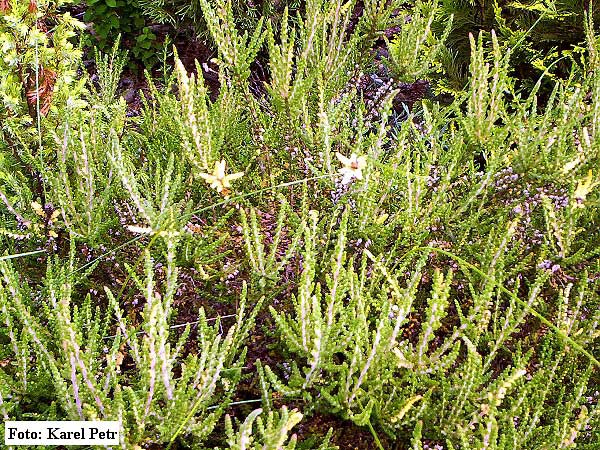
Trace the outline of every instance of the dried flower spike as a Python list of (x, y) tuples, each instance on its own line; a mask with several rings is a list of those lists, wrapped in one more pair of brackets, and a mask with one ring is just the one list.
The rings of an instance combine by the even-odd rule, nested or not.
[(342, 153), (337, 152), (336, 154), (343, 166), (338, 172), (343, 175), (342, 181), (341, 181), (344, 185), (349, 183), (355, 178), (362, 181), (362, 171), (366, 166), (366, 158), (363, 156), (358, 156), (354, 153), (348, 158), (341, 154)]
[(151, 234), (155, 231), (150, 227), (144, 227), (136, 225), (126, 225), (125, 228), (131, 232), (133, 233), (140, 234)]

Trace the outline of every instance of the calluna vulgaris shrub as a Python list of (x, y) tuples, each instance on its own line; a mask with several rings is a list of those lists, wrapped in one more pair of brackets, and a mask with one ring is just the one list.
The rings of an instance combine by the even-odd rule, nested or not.
[[(0, 414), (4, 420), (118, 420), (122, 427), (121, 448), (330, 449), (349, 441), (348, 428), (354, 430), (357, 448), (538, 449), (597, 448), (600, 441), (599, 376), (600, 342), (599, 247), (600, 62), (592, 12), (580, 17), (585, 36), (568, 58), (566, 77), (542, 75), (525, 89), (513, 65), (524, 41), (497, 38), (496, 32), (465, 34), (470, 52), (466, 81), (442, 106), (433, 95), (453, 79), (445, 45), (457, 28), (435, 26), (449, 6), (444, 2), (308, 0), (294, 15), (284, 8), (280, 18), (260, 17), (250, 31), (241, 31), (230, 0), (198, 0), (197, 5), (214, 46), (219, 82), (217, 92), (205, 82), (202, 62), (186, 68), (177, 55), (165, 64), (161, 80), (148, 77), (140, 114), (131, 113), (118, 88), (127, 55), (117, 47), (95, 56), (95, 78), (86, 76), (74, 34), (84, 27), (70, 15), (67, 2), (0, 0), (0, 132)], [(258, 62), (266, 70), (259, 82), (253, 74)]]

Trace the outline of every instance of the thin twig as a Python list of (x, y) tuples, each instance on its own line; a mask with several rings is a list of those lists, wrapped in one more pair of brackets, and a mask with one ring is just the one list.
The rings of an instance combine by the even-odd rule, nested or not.
[[(203, 321), (199, 320), (196, 320), (198, 321), (188, 322), (184, 323), (175, 325), (169, 327), (169, 329), (175, 329), (185, 327), (189, 325), (194, 325), (199, 323)], [(235, 317), (237, 316), (234, 314), (230, 314), (228, 315), (219, 316), (212, 318), (206, 319), (207, 322), (212, 321), (219, 319)], [(101, 339), (111, 339), (116, 337), (119, 335), (112, 335), (108, 336), (105, 336)], [(135, 333), (135, 335), (141, 335), (147, 333), (144, 331), (140, 331)]]
[(4, 193), (0, 190), (0, 198), (5, 204), (8, 210), (16, 217), (19, 222), (26, 226), (28, 226), (32, 223), (23, 218), (12, 206), (7, 198)]
[[(227, 405), (228, 407), (238, 405), (251, 403), (255, 403), (262, 402), (262, 399), (251, 399), (253, 400), (248, 400), (242, 401), (232, 402)], [(216, 409), (221, 405), (215, 405), (205, 408), (208, 410), (212, 410)]]
[(28, 256), (44, 253), (46, 253), (45, 249), (41, 250), (40, 250), (10, 255), (0, 256), (0, 261), (1, 261), (18, 258)]

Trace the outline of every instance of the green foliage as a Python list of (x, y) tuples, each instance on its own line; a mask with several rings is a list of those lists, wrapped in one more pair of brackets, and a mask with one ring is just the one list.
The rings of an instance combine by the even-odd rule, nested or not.
[[(86, 277), (76, 273), (73, 247), (69, 261), (50, 260), (45, 278), (44, 299), (32, 300), (29, 286), (20, 284), (13, 267), (5, 262), (1, 262), (2, 286), (0, 293), (0, 308), (11, 346), (18, 351), (14, 366), (2, 370), (3, 378), (15, 376), (15, 384), (7, 385), (25, 394), (29, 385), (46, 387), (57, 394), (52, 407), (46, 412), (38, 410), (37, 418), (83, 420), (120, 420), (127, 449), (143, 442), (149, 437), (165, 444), (171, 443), (179, 436), (201, 441), (209, 435), (227, 404), (239, 380), (244, 354), (240, 346), (252, 325), (254, 315), (245, 316), (244, 300), (240, 305), (238, 320), (224, 336), (220, 332), (220, 322), (210, 324), (201, 308), (197, 325), (199, 351), (197, 355), (181, 355), (190, 336), (189, 325), (177, 340), (171, 335), (172, 303), (176, 287), (177, 271), (174, 262), (176, 248), (167, 243), (165, 287), (161, 293), (157, 290), (154, 276), (155, 266), (148, 251), (144, 256), (144, 274), (140, 278), (133, 267), (129, 268), (130, 276), (144, 297), (145, 305), (139, 326), (131, 325), (111, 290), (105, 289), (110, 311), (102, 314), (98, 307), (92, 307), (92, 299), (89, 294), (80, 299), (76, 287)], [(115, 319), (117, 326), (116, 336), (108, 336), (108, 326)], [(9, 408), (21, 402), (20, 395), (10, 395)], [(35, 371), (28, 370), (29, 355), (35, 355), (36, 362)], [(38, 314), (33, 315), (30, 308), (38, 300)], [(213, 408), (217, 396), (222, 402)], [(31, 349), (23, 348), (25, 343), (31, 343)], [(132, 361), (124, 365), (124, 358)], [(31, 392), (43, 395), (44, 391)]]
[[(0, 15), (0, 46), (3, 50), (0, 62), (0, 98), (2, 105), (0, 112), (2, 147), (3, 151), (12, 150), (21, 142), (28, 144), (39, 137), (41, 117), (54, 116), (60, 108), (77, 102), (78, 96), (84, 85), (76, 81), (76, 72), (82, 53), (69, 41), (83, 25), (68, 14), (56, 14), (57, 8), (70, 2), (66, 1), (55, 2), (41, 1), (37, 3), (35, 8), (30, 8), (27, 1), (12, 1)], [(53, 28), (48, 30), (50, 23)]]
[[(275, 412), (269, 412), (265, 424), (260, 417), (262, 409), (255, 410), (249, 415), (241, 426), (237, 434), (234, 434), (230, 417), (226, 416), (226, 429), (228, 437), (228, 443), (231, 449), (239, 450), (247, 448), (273, 448), (291, 450), (296, 449), (296, 439), (295, 434), (284, 447), (288, 432), (302, 419), (302, 414), (295, 410), (290, 413), (284, 405), (281, 412), (281, 419)], [(251, 442), (256, 438), (253, 434), (253, 425), (256, 420), (257, 435), (259, 442)]]
[(255, 209), (250, 209), (249, 221), (246, 213), (242, 208), (240, 217), (244, 235), (244, 240), (249, 262), (252, 267), (252, 276), (258, 278), (257, 284), (264, 288), (271, 282), (277, 282), (281, 271), (288, 265), (291, 258), (297, 253), (299, 243), (301, 239), (301, 233), (297, 232), (292, 236), (287, 236), (290, 241), (283, 255), (279, 254), (281, 241), (284, 236), (284, 229), (289, 230), (289, 221), (297, 225), (300, 219), (295, 214), (283, 196), (277, 218), (276, 228), (267, 253), (260, 230)]
[[(178, 29), (191, 27), (196, 35), (200, 37), (206, 37), (208, 33), (207, 22), (203, 13), (204, 7), (201, 0), (178, 0), (167, 2), (163, 0), (138, 0), (139, 9), (144, 16), (157, 23), (167, 23)], [(304, 2), (300, 0), (286, 0), (282, 1), (262, 0), (248, 2), (237, 0), (231, 0), (229, 4), (237, 26), (242, 30), (253, 30), (261, 17), (277, 18), (286, 7), (296, 11), (300, 9)], [(211, 0), (212, 4), (217, 3)]]
[[(441, 36), (449, 19), (453, 16), (453, 28), (447, 40), (448, 48), (442, 58), (442, 64), (448, 72), (455, 73), (439, 86), (455, 93), (463, 88), (467, 78), (466, 68), (469, 58), (469, 33), (478, 34), (481, 30), (488, 41), (491, 37), (491, 30), (495, 30), (499, 40), (507, 48), (516, 48), (512, 53), (511, 72), (519, 78), (519, 86), (529, 91), (543, 73), (547, 82), (554, 77), (567, 78), (572, 64), (580, 64), (579, 60), (583, 49), (582, 44), (585, 38), (585, 12), (594, 10), (594, 15), (597, 19), (597, 8), (592, 7), (593, 3), (571, 0), (552, 0), (540, 2), (525, 2), (446, 0), (440, 2), (440, 9), (434, 27)], [(546, 84), (546, 88), (551, 89), (551, 84)]]
[[(586, 40), (568, 48), (569, 56), (544, 49), (533, 37), (538, 25), (568, 22), (576, 16), (555, 5), (494, 5), (495, 32), (470, 26), (460, 42), (468, 47), (468, 71), (448, 66), (456, 39), (475, 5), (444, 1), (406, 5), (401, 2), (312, 0), (281, 10), (281, 18), (260, 17), (247, 29), (233, 1), (200, 0), (191, 11), (176, 3), (166, 22), (199, 13), (214, 44), (219, 87), (208, 86), (201, 63), (191, 70), (177, 56), (158, 81), (149, 75), (139, 114), (133, 114), (119, 95), (119, 80), (128, 55), (136, 56), (129, 36), (122, 34), (128, 54), (112, 43), (96, 55), (96, 79), (74, 80), (81, 56), (69, 41), (79, 23), (40, 1), (37, 12), (58, 25), (44, 33), (24, 2), (12, 2), (0, 14), (3, 44), (9, 51), (1, 64), (3, 109), (0, 165), (0, 414), (7, 419), (121, 420), (125, 448), (335, 448), (350, 423), (382, 450), (411, 442), (412, 448), (516, 449), (595, 448), (600, 438), (598, 397), (599, 249), (600, 73), (592, 13), (581, 20)], [(34, 76), (48, 66), (58, 74), (48, 110), (32, 109), (18, 67)], [(452, 88), (452, 102), (403, 100), (417, 79), (431, 80), (438, 91)], [(544, 61), (534, 79), (519, 75), (529, 47)], [(373, 65), (385, 64), (394, 80), (372, 93)], [(106, 1), (87, 13), (109, 15), (138, 5)], [(436, 28), (440, 19), (455, 12), (452, 27)], [(384, 32), (400, 23), (397, 35), (386, 41)], [(372, 61), (383, 44), (390, 57)], [(508, 10), (523, 12), (522, 20), (503, 14)], [(525, 20), (539, 21), (531, 32)], [(157, 1), (156, 12), (170, 9)], [(262, 402), (253, 412), (246, 404)]]
[[(492, 443), (489, 448), (566, 448), (597, 413), (589, 414), (588, 409), (564, 408), (564, 404), (546, 405), (548, 392), (563, 390), (571, 372), (581, 371), (567, 404), (581, 404), (584, 386), (590, 384), (591, 366), (585, 371), (557, 340), (544, 340), (535, 369), (531, 364), (532, 351), (524, 353), (517, 342), (512, 365), (499, 372), (495, 362), (500, 348), (505, 348), (508, 339), (524, 324), (528, 309), (513, 301), (490, 317), (490, 299), (500, 302), (504, 294), (496, 287), (504, 284), (502, 270), (489, 271), (481, 284), (470, 285), (470, 300), (461, 299), (468, 307), (458, 305), (460, 322), (448, 329), (448, 309), (453, 288), (452, 271), (446, 277), (438, 271), (434, 272), (429, 299), (417, 299), (424, 273), (424, 258), (417, 261), (415, 270), (405, 286), (367, 251), (365, 253), (381, 276), (367, 276), (367, 258), (363, 258), (360, 270), (354, 270), (351, 262), (345, 263), (346, 230), (348, 218), (346, 214), (342, 221), (329, 268), (325, 275), (326, 290), (314, 282), (316, 265), (313, 243), (318, 227), (316, 214), (307, 230), (306, 248), (303, 252), (305, 264), (293, 314), (288, 317), (271, 308), (287, 348), (307, 362), (298, 368), (294, 362), (283, 385), (270, 368), (266, 368), (267, 377), (275, 388), (290, 396), (301, 396), (314, 408), (325, 408), (344, 415), (360, 426), (376, 422), (391, 436), (402, 437), (414, 426), (418, 426), (419, 434), (426, 430), (429, 439), (443, 439), (461, 448), (482, 448), (484, 442)], [(549, 276), (542, 271), (527, 296), (527, 307), (539, 304), (538, 294)], [(588, 291), (585, 282), (569, 301), (570, 287), (555, 300), (557, 304), (565, 304), (564, 312)], [(415, 308), (426, 304), (421, 320), (419, 333), (410, 338), (404, 336), (410, 317), (421, 315)], [(542, 420), (546, 415), (564, 424), (554, 430)], [(557, 327), (570, 335), (574, 331), (563, 325)], [(507, 354), (501, 360), (507, 364)], [(595, 326), (589, 322), (584, 327)]]
[(0, 13), (0, 47), (4, 50), (0, 63), (0, 97), (2, 104), (0, 108), (0, 198), (10, 214), (3, 221), (0, 234), (7, 235), (12, 239), (42, 238), (57, 234), (53, 229), (57, 218), (53, 209), (43, 201), (43, 187), (39, 178), (40, 170), (53, 155), (55, 142), (51, 132), (62, 125), (62, 117), (66, 114), (75, 114), (87, 105), (82, 97), (86, 94), (86, 78), (76, 79), (81, 59), (81, 51), (73, 46), (71, 40), (84, 25), (66, 13), (57, 13), (58, 8), (71, 2), (65, 1), (55, 2), (41, 1), (32, 3), (24, 1), (10, 1)]
[(420, 78), (431, 77), (433, 72), (441, 70), (439, 62), (441, 53), (445, 42), (452, 28), (452, 14), (448, 19), (446, 27), (441, 37), (436, 37), (433, 31), (432, 26), (439, 11), (438, 1), (430, 3), (417, 2), (410, 12), (410, 20), (406, 20), (402, 26), (399, 35), (390, 43), (389, 48), (390, 57), (388, 61), (390, 68), (401, 82), (413, 82)]
[(89, 37), (89, 44), (99, 48), (104, 51), (108, 51), (114, 44), (114, 36), (120, 36), (127, 45), (133, 57), (147, 67), (155, 66), (159, 61), (158, 56), (163, 45), (153, 31), (144, 14), (140, 11), (137, 0), (86, 0), (87, 8), (83, 20), (92, 24), (93, 36)]

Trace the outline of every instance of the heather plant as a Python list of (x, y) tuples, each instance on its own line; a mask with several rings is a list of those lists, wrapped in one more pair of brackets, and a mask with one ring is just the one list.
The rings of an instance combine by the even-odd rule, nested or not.
[[(589, 155), (597, 162), (587, 127), (595, 118), (570, 112), (572, 108), (585, 108), (583, 99), (595, 81), (588, 77), (582, 90), (569, 81), (558, 84), (550, 103), (539, 111), (535, 89), (527, 100), (506, 96), (514, 85), (506, 70), (510, 55), (496, 40), (488, 51), (480, 37), (472, 40), (471, 79), (463, 102), (456, 102), (450, 114), (425, 108), (421, 130), (406, 122), (393, 138), (380, 132), (384, 144), (369, 151), (369, 163), (378, 168), (378, 158), (394, 168), (360, 177), (347, 194), (348, 205), (341, 217), (320, 225), (315, 211), (304, 231), (303, 269), (291, 314), (271, 310), (287, 348), (307, 362), (284, 371), (285, 383), (267, 366), (266, 378), (286, 396), (303, 398), (312, 407), (319, 405), (369, 427), (374, 421), (391, 436), (398, 437), (416, 427), (414, 432), (464, 448), (530, 448), (535, 445), (566, 448), (578, 439), (591, 444), (597, 412), (560, 405), (554, 414), (525, 401), (534, 391), (546, 398), (538, 383), (551, 383), (559, 391), (572, 371), (581, 371), (581, 386), (570, 392), (593, 392), (592, 367), (598, 362), (586, 349), (592, 344), (585, 338), (577, 342), (544, 315), (554, 314), (574, 291), (542, 292), (557, 285), (556, 276), (573, 263), (596, 267), (594, 244), (571, 259), (566, 252), (575, 237), (579, 215), (597, 214), (588, 197), (596, 182), (591, 168), (580, 167), (579, 177), (563, 178)], [(401, 236), (377, 233), (350, 261), (346, 264), (349, 229), (361, 232), (373, 206), (382, 206), (396, 184), (393, 210), (372, 212), (371, 221), (396, 225)], [(522, 339), (511, 342), (519, 330), (533, 326), (532, 319), (542, 321), (556, 337), (524, 351)], [(332, 260), (328, 269), (325, 257), (317, 257), (314, 246), (321, 236), (331, 236), (329, 230), (338, 229), (336, 244), (320, 243)], [(586, 275), (580, 279), (581, 301), (596, 305), (595, 295), (583, 294), (592, 280)], [(588, 336), (595, 335), (596, 318), (578, 318)], [(559, 151), (546, 133), (556, 132), (568, 140)], [(419, 332), (411, 332), (407, 322), (415, 306)], [(542, 418), (548, 413), (561, 425), (550, 430)], [(375, 272), (380, 271), (391, 287), (383, 288)], [(433, 267), (424, 270), (425, 259), (412, 257), (425, 253)], [(525, 265), (529, 265), (527, 288), (521, 282)], [(581, 404), (584, 399), (576, 394), (564, 402)], [(456, 319), (449, 322), (448, 307), (454, 304)], [(582, 243), (598, 242), (594, 231)], [(405, 290), (400, 289), (399, 275), (407, 277)], [(431, 291), (429, 299), (423, 297), (423, 282)], [(494, 362), (504, 348), (501, 368)], [(568, 354), (578, 347), (580, 359)], [(530, 358), (538, 360), (533, 371)], [(508, 360), (507, 345), (514, 357)], [(382, 252), (382, 261), (372, 255)], [(467, 401), (466, 391), (475, 396)], [(521, 163), (530, 162), (524, 172)]]
[[(226, 416), (226, 432), (228, 436), (229, 449), (239, 450), (249, 448), (253, 449), (266, 448), (294, 450), (297, 444), (297, 438), (295, 434), (290, 437), (287, 443), (289, 431), (302, 420), (302, 414), (296, 410), (288, 411), (287, 407), (283, 406), (281, 412), (269, 411), (266, 415), (266, 420), (261, 419), (261, 414), (264, 415), (262, 409), (258, 409), (249, 414), (245, 421), (241, 424), (237, 433), (234, 433), (230, 416)], [(318, 448), (318, 450), (328, 450), (333, 447), (329, 447), (330, 432)], [(254, 428), (258, 431), (256, 433), (252, 432)]]
[[(505, 30), (463, 36), (470, 50), (468, 74), (447, 104), (405, 95), (417, 82), (430, 80), (443, 88), (454, 76), (445, 64), (455, 27), (436, 35), (435, 25), (448, 2), (417, 3), (410, 9), (401, 2), (310, 0), (297, 15), (285, 7), (277, 21), (264, 16), (245, 31), (231, 1), (198, 1), (198, 5), (214, 46), (219, 88), (208, 87), (201, 62), (187, 68), (176, 51), (173, 62), (164, 61), (162, 80), (148, 76), (140, 113), (134, 115), (119, 94), (119, 78), (128, 56), (117, 48), (96, 55), (96, 76), (53, 98), (47, 114), (30, 116), (32, 122), (12, 123), (0, 153), (2, 238), (0, 271), (0, 413), (4, 419), (113, 419), (122, 422), (122, 448), (336, 448), (343, 428), (371, 434), (370, 448), (427, 447), (494, 449), (594, 448), (600, 440), (598, 398), (599, 281), (598, 180), (599, 77), (593, 14), (585, 15), (585, 39), (569, 61), (567, 77), (552, 76), (548, 67), (526, 90), (513, 67), (525, 38), (506, 39)], [(366, 81), (383, 75), (372, 68), (383, 63), (390, 77), (375, 94)], [(266, 70), (259, 82), (254, 74), (258, 61)], [(28, 116), (26, 96), (20, 99), (20, 115)], [(398, 24), (398, 34), (388, 38), (385, 31)], [(373, 62), (384, 44), (389, 54)]]
[[(58, 217), (53, 217), (53, 211), (44, 208), (39, 166), (45, 165), (52, 152), (51, 136), (46, 131), (58, 126), (65, 110), (76, 111), (84, 106), (85, 79), (77, 80), (77, 71), (81, 58), (81, 51), (70, 41), (84, 25), (66, 13), (62, 14), (57, 13), (58, 8), (65, 5), (68, 1), (53, 2), (41, 1), (35, 2), (11, 1), (2, 3), (0, 10), (0, 45), (2, 49), (2, 58), (0, 62), (0, 133), (1, 138), (0, 147), (2, 162), (0, 169), (0, 198), (10, 213), (0, 232), (18, 238), (29, 236), (43, 236), (48, 234), (48, 223), (44, 224), (42, 218), (52, 222)], [(22, 229), (10, 231), (5, 224), (16, 225)]]
[[(503, 257), (495, 262), (496, 268), (484, 275), (483, 282), (469, 286), (470, 300), (457, 305), (459, 321), (452, 325), (447, 321), (453, 286), (452, 270), (445, 277), (438, 269), (433, 274), (430, 297), (424, 301), (417, 298), (424, 275), (425, 258), (420, 258), (405, 285), (376, 259), (374, 269), (380, 274), (367, 277), (367, 261), (375, 258), (366, 249), (360, 268), (355, 271), (345, 255), (347, 213), (340, 223), (340, 230), (323, 286), (315, 281), (317, 265), (313, 245), (315, 232), (319, 228), (316, 215), (306, 233), (305, 265), (292, 315), (288, 316), (271, 309), (288, 349), (307, 361), (302, 367), (294, 363), (282, 375), (285, 383), (267, 366), (265, 370), (267, 381), (287, 396), (304, 398), (311, 408), (325, 408), (349, 418), (357, 424), (372, 427), (375, 422), (390, 436), (402, 439), (414, 427), (420, 436), (425, 428), (427, 438), (445, 440), (449, 447), (480, 448), (486, 441), (490, 448), (565, 448), (583, 434), (583, 442), (595, 442), (589, 432), (597, 419), (597, 406), (565, 409), (565, 405), (586, 403), (584, 391), (590, 389), (592, 366), (578, 361), (558, 339), (542, 339), (537, 364), (531, 365), (534, 350), (525, 350), (517, 342), (512, 364), (499, 372), (494, 362), (519, 328), (525, 325), (532, 308), (540, 304), (541, 287), (548, 281), (549, 273), (542, 269), (524, 302), (517, 300), (518, 285), (511, 291), (498, 288), (506, 283)], [(572, 321), (561, 322), (578, 311), (588, 291), (585, 280), (576, 294), (570, 286), (560, 292), (554, 302), (561, 305), (559, 336), (573, 336)], [(563, 390), (573, 371), (580, 371), (573, 389), (554, 410), (545, 403), (550, 392)], [(578, 324), (592, 334), (597, 318), (585, 320)], [(491, 310), (491, 303), (508, 296), (505, 308)], [(416, 315), (421, 318), (418, 332), (409, 324)], [(557, 427), (547, 425), (544, 419), (548, 414), (555, 419)], [(426, 308), (423, 314), (415, 311), (423, 302)], [(584, 337), (579, 343), (585, 348), (590, 342)], [(494, 248), (495, 257), (504, 249)], [(406, 262), (398, 272), (405, 271)]]
[(388, 45), (390, 57), (388, 63), (390, 69), (400, 81), (412, 82), (425, 77), (431, 78), (434, 73), (441, 71), (442, 50), (452, 28), (452, 14), (448, 19), (447, 25), (441, 37), (436, 36), (432, 28), (435, 19), (440, 9), (438, 2), (424, 3), (418, 1), (410, 11), (411, 16), (402, 27), (398, 36)]
[[(102, 313), (89, 293), (80, 301), (77, 286), (93, 269), (93, 265), (83, 274), (77, 273), (73, 247), (66, 265), (56, 257), (49, 260), (42, 299), (32, 299), (30, 286), (21, 284), (12, 264), (2, 261), (1, 312), (10, 345), (17, 359), (14, 379), (3, 371), (5, 381), (2, 405), (4, 411), (17, 410), (23, 394), (32, 402), (44, 401), (30, 395), (40, 395), (48, 388), (57, 394), (55, 400), (35, 415), (40, 419), (105, 420), (120, 420), (124, 435), (123, 448), (134, 448), (149, 438), (169, 446), (180, 436), (201, 442), (212, 430), (227, 404), (239, 379), (244, 353), (240, 346), (252, 324), (256, 309), (246, 317), (244, 299), (240, 304), (238, 320), (225, 335), (221, 334), (219, 321), (211, 325), (201, 309), (197, 323), (197, 343), (200, 350), (197, 355), (182, 355), (191, 332), (189, 325), (173, 343), (169, 341), (173, 296), (176, 289), (177, 269), (174, 264), (177, 239), (166, 237), (165, 284), (163, 293), (157, 290), (155, 279), (155, 264), (147, 251), (143, 257), (143, 274), (140, 278), (131, 266), (130, 275), (145, 300), (142, 322), (136, 326), (130, 323), (120, 306), (116, 295), (106, 287), (106, 293), (110, 312)], [(109, 320), (112, 316), (117, 321), (116, 335), (109, 336)], [(32, 314), (31, 305), (38, 302), (39, 314)], [(181, 357), (182, 371), (173, 370)], [(36, 364), (30, 368), (29, 361), (33, 356)], [(29, 394), (29, 386), (35, 386)]]
[(23, 134), (29, 131), (26, 127), (15, 128), (20, 140), (13, 153), (22, 160), (21, 170), (36, 174), (43, 182), (29, 187), (24, 179), (14, 174), (7, 175), (7, 187), (21, 196), (18, 202), (6, 196), (5, 203), (12, 208), (12, 220), (16, 220), (18, 228), (11, 230), (5, 228), (4, 233), (11, 238), (24, 242), (28, 239), (58, 238), (60, 233), (69, 233), (75, 238), (96, 245), (104, 238), (108, 227), (114, 224), (115, 218), (110, 209), (115, 178), (104, 170), (109, 161), (106, 149), (106, 136), (121, 133), (123, 129), (126, 115), (124, 100), (115, 98), (115, 84), (123, 65), (123, 59), (114, 52), (110, 55), (97, 55), (99, 86), (81, 90), (77, 101), (61, 104), (57, 99), (53, 100), (54, 118), (40, 118), (39, 137), (41, 141), (41, 147), (34, 141), (24, 141)]
[[(269, 283), (277, 282), (281, 271), (289, 264), (290, 260), (297, 252), (302, 235), (298, 224), (301, 223), (301, 218), (297, 216), (283, 196), (282, 196), (275, 230), (268, 251), (265, 247), (257, 218), (256, 210), (252, 208), (249, 212), (249, 217), (245, 210), (241, 208), (241, 224), (243, 229), (245, 246), (252, 272), (253, 278), (257, 279), (256, 283), (263, 288)], [(296, 228), (297, 231), (293, 234), (284, 254), (280, 254), (280, 243), (284, 235), (284, 229)]]

